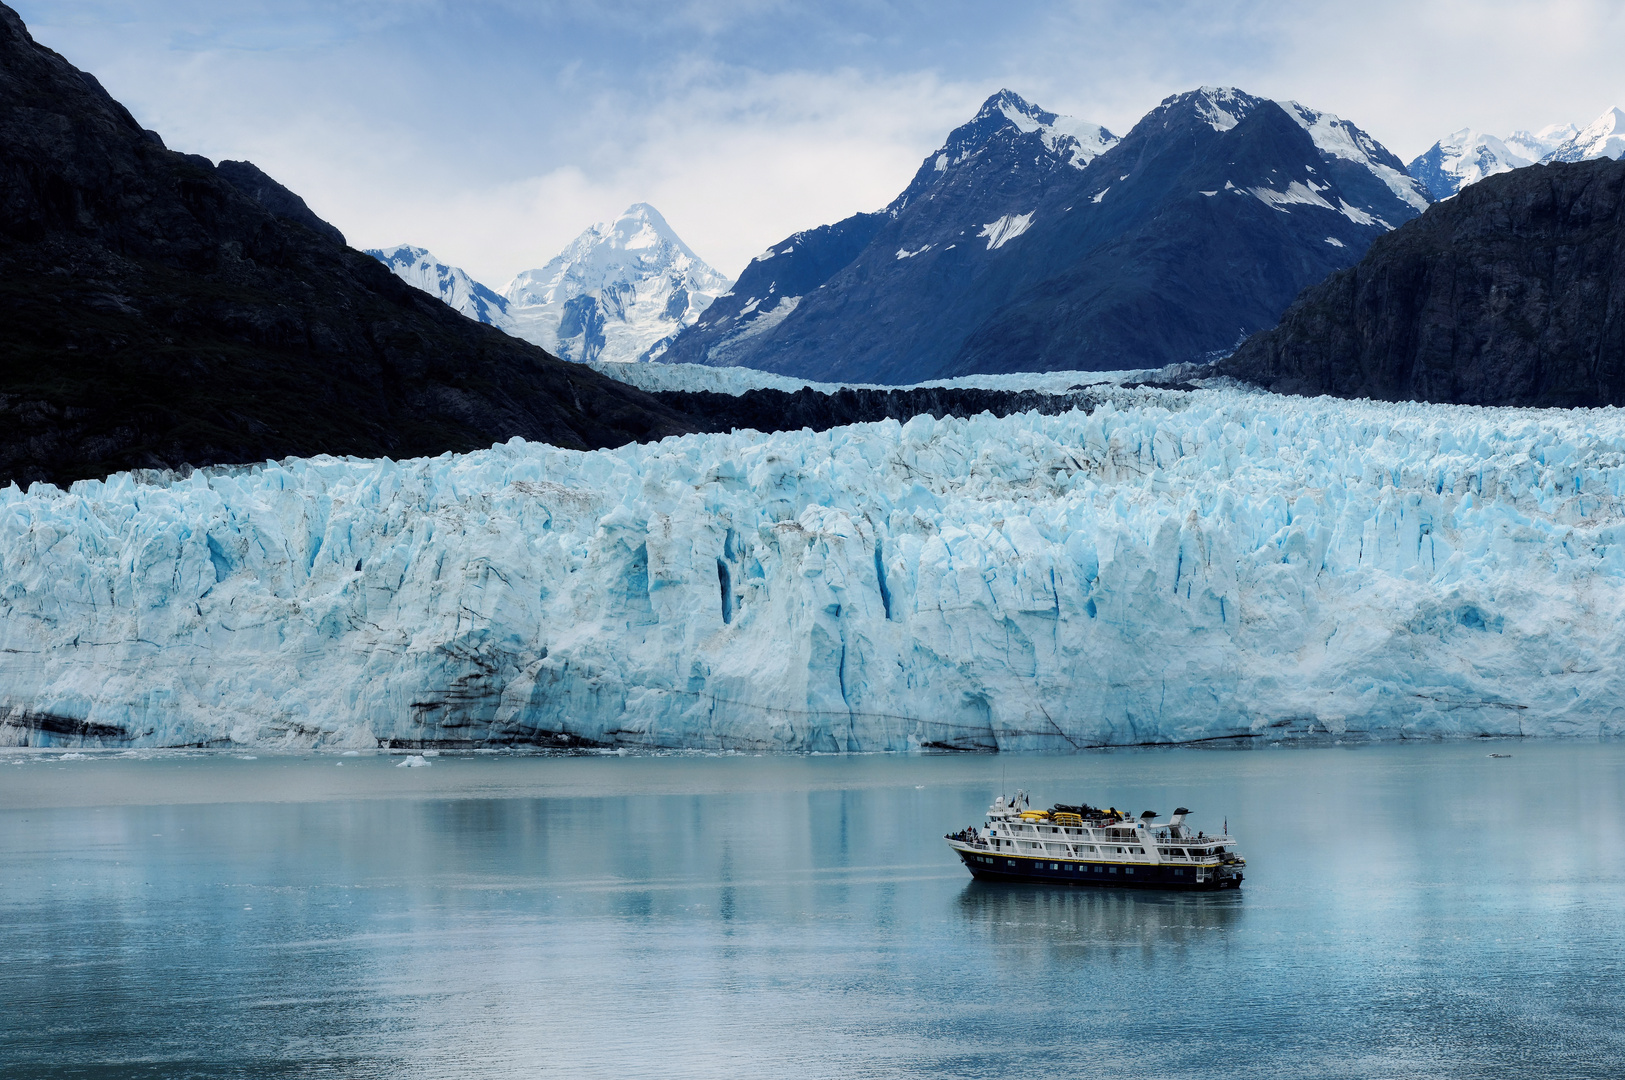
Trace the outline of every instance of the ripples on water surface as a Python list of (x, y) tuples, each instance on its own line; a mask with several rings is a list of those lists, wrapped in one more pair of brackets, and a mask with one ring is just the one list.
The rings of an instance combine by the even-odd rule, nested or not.
[[(681, 1077), (1275, 1077), (1619, 1077), (1625, 1069), (1625, 745), (1483, 743), (1237, 752), (1166, 751), (1059, 758), (903, 757), (437, 758), (430, 769), (398, 769), (391, 757), (86, 756), (0, 752), (0, 1068), (4, 1076)], [(1161, 894), (972, 884), (939, 837), (979, 817), (1002, 783), (1046, 802), (1088, 799), (1136, 811), (1191, 806), (1201, 827), (1229, 823), (1250, 863), (1240, 894)]]

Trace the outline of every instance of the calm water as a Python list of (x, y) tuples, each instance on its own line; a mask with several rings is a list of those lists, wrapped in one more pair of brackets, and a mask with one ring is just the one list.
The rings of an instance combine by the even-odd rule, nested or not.
[[(665, 1077), (1621, 1077), (1625, 1058), (1625, 744), (1481, 744), (1241, 751), (1171, 751), (1046, 758), (741, 757), (593, 758), (438, 757), (431, 768), (398, 768), (391, 757), (161, 756), (146, 759), (0, 753), (0, 1072), (6, 1076)], [(1250, 863), (1240, 894), (1158, 894), (972, 884), (938, 837), (979, 817), (1001, 785), (1032, 789), (1035, 802), (1090, 800), (1138, 810), (1192, 806), (1197, 826), (1229, 823)]]

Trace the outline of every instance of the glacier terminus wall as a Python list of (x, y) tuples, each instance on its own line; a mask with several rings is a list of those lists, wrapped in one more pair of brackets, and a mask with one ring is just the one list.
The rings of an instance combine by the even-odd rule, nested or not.
[(1052, 749), (1307, 734), (1346, 739), (1483, 735), (1625, 734), (1621, 620), (1625, 582), (1625, 414), (1377, 404), (1222, 391), (1122, 390), (1091, 413), (891, 422), (828, 431), (694, 436), (588, 454), (515, 441), (480, 453), (401, 462), (319, 458), (158, 479), (121, 475), (71, 488), (0, 489), (0, 742), (14, 745), (371, 747), (527, 744), (823, 750)]

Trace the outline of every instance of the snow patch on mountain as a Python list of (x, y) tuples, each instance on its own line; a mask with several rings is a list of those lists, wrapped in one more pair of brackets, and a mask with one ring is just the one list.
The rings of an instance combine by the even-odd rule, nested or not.
[[(1380, 143), (1356, 125), (1333, 114), (1305, 106), (1295, 101), (1283, 100), (1276, 102), (1307, 133), (1324, 159), (1340, 159), (1358, 164), (1372, 173), (1398, 198), (1420, 212), (1430, 204), (1427, 192)], [(1201, 117), (1217, 131), (1229, 131), (1265, 101), (1237, 88), (1207, 86), (1187, 94)], [(1166, 106), (1182, 97), (1177, 95), (1162, 102)]]
[(638, 202), (613, 222), (592, 225), (544, 267), (519, 273), (505, 289), (513, 333), (568, 359), (628, 362), (656, 357), (681, 328), (691, 325), (715, 297), (727, 291), (728, 279), (699, 259), (652, 206)]
[(1198, 113), (1216, 131), (1224, 132), (1233, 129), (1251, 108), (1256, 99), (1233, 88), (1203, 86), (1196, 91)]
[(1248, 393), (1123, 390), (1093, 412), (876, 423), (828, 431), (693, 436), (587, 454), (516, 441), (478, 453), (402, 462), (319, 458), (150, 481), (133, 477), (0, 491), (0, 735), (11, 744), (425, 746), (508, 742), (813, 750), (1034, 749), (1304, 735), (1349, 739), (1500, 735), (1618, 735), (1625, 726), (1625, 419), (1611, 410), (1547, 412), (1284, 398)]
[[(894, 390), (895, 386), (857, 382), (829, 383), (775, 374), (751, 368), (653, 362), (644, 365), (596, 364), (588, 365), (612, 378), (651, 392), (674, 391), (740, 394), (759, 388), (776, 389), (793, 393), (806, 387), (822, 393), (834, 393), (844, 388)], [(1111, 371), (1060, 371), (1033, 373), (978, 374), (915, 384), (914, 388), (942, 388), (1029, 391), (1063, 394), (1081, 387), (1150, 380), (1158, 374), (1155, 370)]]
[(443, 263), (425, 249), (402, 244), (383, 249), (367, 249), (366, 253), (381, 261), (406, 282), (437, 297), (469, 318), (506, 329), (512, 325), (508, 316), (506, 299), (472, 278), (459, 268)]
[(1245, 189), (1245, 193), (1253, 195), (1266, 205), (1283, 212), (1290, 212), (1289, 207), (1294, 204), (1314, 206), (1330, 210), (1338, 209), (1320, 195), (1313, 183), (1292, 181), (1284, 192), (1261, 186)]
[[(799, 305), (801, 298), (794, 296), (770, 296), (764, 302), (753, 298), (741, 311), (737, 328), (712, 348), (711, 355), (720, 363), (727, 363), (729, 354), (746, 342), (759, 335), (769, 332), (785, 320)], [(656, 360), (656, 356), (650, 355), (649, 360)], [(755, 318), (746, 318), (754, 314)]]
[(1413, 177), (1407, 174), (1381, 145), (1367, 133), (1350, 122), (1332, 114), (1309, 108), (1295, 101), (1286, 101), (1279, 103), (1309, 134), (1322, 154), (1360, 164), (1380, 178), (1393, 194), (1420, 212), (1429, 206), (1429, 196)]
[(1018, 215), (1006, 215), (993, 222), (985, 224), (977, 236), (987, 239), (987, 250), (993, 250), (999, 248), (1026, 232), (1032, 224), (1033, 212)]

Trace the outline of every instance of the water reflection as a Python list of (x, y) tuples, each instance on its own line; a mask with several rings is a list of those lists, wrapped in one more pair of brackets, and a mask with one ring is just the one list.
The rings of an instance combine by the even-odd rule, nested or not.
[(1238, 925), (1244, 914), (1244, 898), (1241, 890), (1208, 893), (1027, 885), (972, 880), (957, 896), (957, 908), (967, 931), (999, 946), (1032, 946), (1059, 953), (1092, 948), (1155, 947), (1184, 947)]
[[(259, 802), (17, 809), (0, 814), (0, 1070), (8, 1075), (457, 1077), (1068, 1076), (1156, 1077), (1538, 1075), (1612, 1077), (1625, 1054), (1622, 896), (1625, 892), (1625, 748), (1520, 749), (1514, 770), (1457, 746), (1350, 753), (1171, 754), (1018, 760), (1026, 784), (1064, 796), (1101, 792), (1119, 805), (1190, 805), (1228, 813), (1250, 864), (1243, 889), (1208, 894), (973, 882), (939, 837), (975, 819), (999, 785), (998, 762), (929, 759), (758, 759), (723, 776), (696, 762), (545, 763), (573, 788), (552, 796), (514, 763), (515, 789), (505, 797), (273, 802), (299, 770), (334, 769), (330, 761), (230, 763), (235, 784)], [(181, 781), (205, 783), (216, 762), (144, 762), (158, 803)], [(595, 792), (606, 766), (634, 770), (638, 783)], [(416, 773), (379, 761), (378, 785)], [(1543, 816), (1565, 821), (1562, 831), (1526, 827)], [(442, 757), (435, 769), (476, 768)]]

